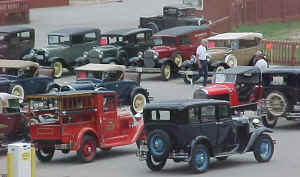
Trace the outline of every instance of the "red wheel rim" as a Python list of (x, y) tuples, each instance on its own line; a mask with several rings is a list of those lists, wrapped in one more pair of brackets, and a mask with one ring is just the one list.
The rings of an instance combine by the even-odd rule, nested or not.
[(84, 145), (83, 150), (83, 154), (84, 156), (87, 160), (93, 157), (95, 153), (95, 146), (93, 141), (91, 140), (87, 141)]

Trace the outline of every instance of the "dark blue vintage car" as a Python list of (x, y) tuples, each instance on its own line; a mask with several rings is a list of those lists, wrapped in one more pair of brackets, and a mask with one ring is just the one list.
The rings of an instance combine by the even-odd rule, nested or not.
[(0, 92), (9, 93), (24, 98), (24, 96), (29, 95), (42, 93), (46, 93), (50, 91), (55, 91), (60, 87), (53, 82), (53, 69), (49, 68), (41, 68), (37, 63), (29, 61), (17, 60), (0, 60)]
[(128, 80), (124, 80), (125, 66), (121, 65), (107, 64), (93, 64), (89, 64), (75, 68), (77, 79), (73, 82), (68, 84), (61, 87), (61, 91), (80, 90), (111, 90), (116, 91), (118, 96), (118, 100), (120, 105), (130, 105), (131, 111), (135, 114), (143, 111), (143, 107), (144, 107), (146, 103), (150, 101), (149, 92), (145, 89), (141, 87), (136, 81)]

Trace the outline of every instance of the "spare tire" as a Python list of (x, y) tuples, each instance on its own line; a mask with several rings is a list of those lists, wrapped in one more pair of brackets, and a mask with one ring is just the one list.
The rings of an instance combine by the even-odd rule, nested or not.
[(280, 117), (284, 115), (286, 113), (288, 105), (288, 101), (286, 97), (282, 92), (278, 91), (272, 91), (267, 95), (266, 100), (267, 106), (267, 110), (270, 115), (274, 117)]
[(148, 148), (152, 156), (155, 160), (156, 161), (161, 161), (168, 158), (169, 154), (169, 153), (171, 150), (171, 143), (169, 135), (164, 131), (163, 130), (155, 129), (148, 134), (147, 139), (148, 144)]

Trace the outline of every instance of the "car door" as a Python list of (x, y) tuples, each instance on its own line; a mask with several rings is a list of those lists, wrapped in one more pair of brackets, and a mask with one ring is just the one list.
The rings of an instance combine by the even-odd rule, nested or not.
[(188, 36), (181, 36), (179, 39), (179, 44), (178, 49), (180, 53), (181, 53), (184, 60), (185, 60), (189, 59), (191, 55), (195, 53), (196, 51), (193, 47), (193, 46), (190, 41), (190, 37)]
[(118, 125), (117, 108), (117, 101), (115, 96), (113, 95), (104, 95), (103, 98), (103, 113), (101, 126), (102, 130), (102, 135), (104, 139), (104, 142), (106, 142), (110, 139), (119, 135)]
[(19, 42), (20, 41), (18, 50), (16, 50), (18, 57), (19, 58), (24, 56), (22, 55), (28, 54), (29, 52), (30, 46), (31, 48), (32, 38), (31, 33), (28, 31), (25, 31), (17, 33), (17, 37), (19, 38)]
[(226, 104), (221, 104), (217, 106), (217, 110), (218, 118), (216, 123), (218, 126), (218, 139), (217, 143), (218, 145), (218, 149), (220, 153), (224, 152), (228, 152), (232, 150), (235, 146), (235, 137), (233, 121), (230, 115), (229, 110), (230, 109), (228, 105)]
[(233, 50), (233, 55), (235, 55), (237, 59), (237, 65), (247, 66), (249, 63), (252, 57), (256, 52), (258, 50), (257, 46), (257, 42), (254, 40), (245, 40), (237, 42), (239, 46), (238, 45), (238, 49)]
[(70, 48), (67, 50), (70, 50), (65, 52), (70, 56), (67, 58), (67, 62), (70, 64), (74, 62), (76, 58), (80, 57), (86, 49), (85, 47), (84, 36), (85, 35), (81, 34), (79, 35), (75, 35), (71, 36), (71, 42), (72, 44)]

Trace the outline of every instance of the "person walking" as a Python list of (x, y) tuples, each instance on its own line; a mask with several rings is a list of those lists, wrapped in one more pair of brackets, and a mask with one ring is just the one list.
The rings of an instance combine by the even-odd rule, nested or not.
[(199, 75), (204, 77), (203, 82), (203, 86), (206, 86), (207, 82), (208, 74), (208, 61), (209, 55), (208, 57), (207, 51), (205, 46), (205, 42), (203, 39), (201, 43), (197, 48), (196, 55), (196, 57), (198, 61)]

